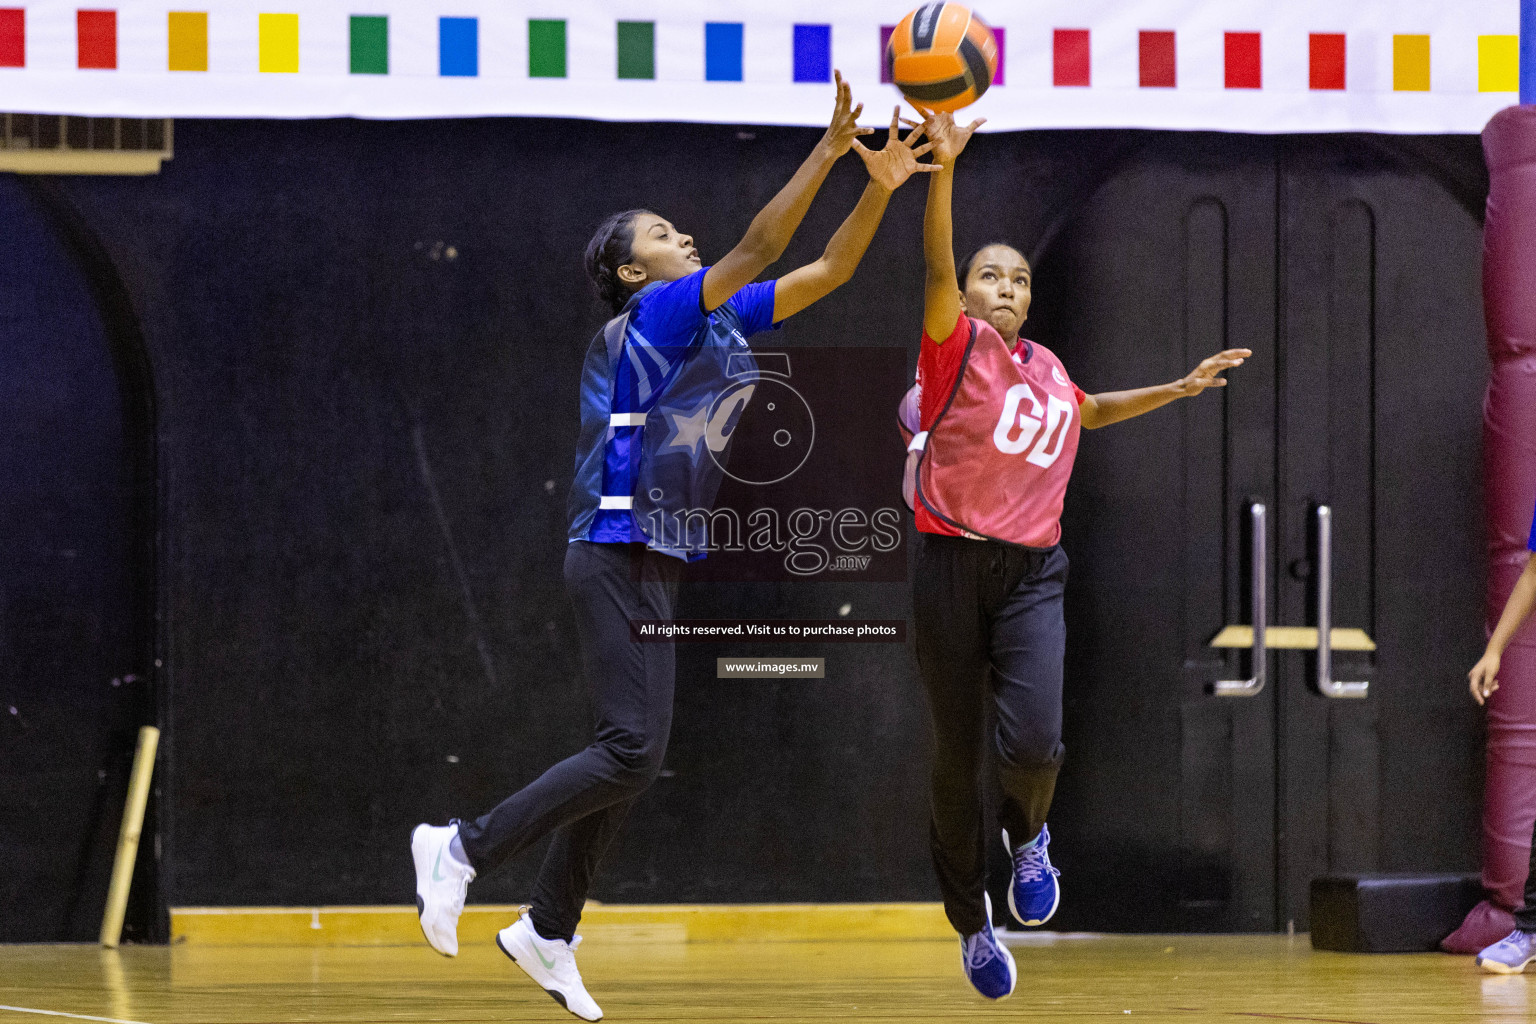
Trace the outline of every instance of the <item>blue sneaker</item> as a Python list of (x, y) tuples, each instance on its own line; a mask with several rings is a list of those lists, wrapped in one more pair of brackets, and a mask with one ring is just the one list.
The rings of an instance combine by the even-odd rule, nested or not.
[(1503, 939), (1481, 951), (1476, 960), (1477, 964), (1490, 972), (1502, 974), (1520, 974), (1536, 957), (1536, 932), (1517, 929)]
[(988, 922), (984, 930), (961, 938), (962, 964), (966, 976), (976, 990), (987, 999), (997, 1000), (1005, 998), (1013, 993), (1017, 977), (1016, 965), (1009, 950), (997, 941), (991, 923), (990, 895), (983, 894)]
[(1007, 832), (1003, 831), (1003, 842), (1010, 851), (1013, 862), (1013, 875), (1008, 892), (1009, 907), (1014, 917), (1026, 926), (1039, 926), (1047, 922), (1056, 912), (1060, 899), (1059, 871), (1051, 864), (1048, 854), (1050, 838), (1048, 830), (1043, 824), (1038, 839), (1029, 847), (1013, 852)]

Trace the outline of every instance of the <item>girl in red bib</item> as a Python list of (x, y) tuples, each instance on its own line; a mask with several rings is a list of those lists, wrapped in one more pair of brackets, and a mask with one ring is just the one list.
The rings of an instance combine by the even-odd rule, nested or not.
[(990, 698), (997, 711), (996, 749), (1003, 798), (998, 822), (1014, 865), (1008, 900), (1015, 917), (1027, 925), (1041, 925), (1053, 915), (1061, 897), (1045, 822), (1064, 752), (1061, 742), (1066, 557), (1059, 546), (1063, 498), (1083, 427), (1094, 430), (1227, 383), (1219, 374), (1242, 363), (1251, 351), (1237, 348), (1211, 356), (1180, 381), (1154, 387), (1090, 395), (1077, 388), (1054, 353), (1019, 336), (1031, 302), (1029, 263), (1006, 244), (987, 244), (956, 269), (952, 245), (951, 201), (955, 161), (981, 120), (959, 129), (949, 114), (924, 112), (934, 160), (945, 168), (930, 177), (924, 231), (926, 269), (924, 329), (916, 384), (903, 403), (904, 433), (910, 435), (906, 490), (920, 530), (913, 591), (917, 654), (935, 731), (931, 843), (947, 916), (961, 936), (963, 970), (977, 990), (994, 1000), (1011, 994), (1017, 974), (1011, 955), (994, 937), (984, 875), (986, 834), (981, 801), (985, 704)]

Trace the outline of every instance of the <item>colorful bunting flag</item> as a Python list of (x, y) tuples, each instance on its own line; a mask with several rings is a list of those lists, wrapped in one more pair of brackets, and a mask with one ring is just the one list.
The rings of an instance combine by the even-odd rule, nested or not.
[[(897, 20), (888, 0), (669, 0), (647, 18), (646, 0), (565, 0), (458, 0), (427, 10), (423, 0), (285, 0), (269, 9), (225, 3), (204, 11), (170, 9), (154, 0), (118, 0), (115, 6), (80, 7), (66, 0), (12, 0), (0, 15), (0, 106), (21, 112), (185, 116), (445, 116), (509, 114), (816, 124), (826, 117), (824, 87), (838, 67), (867, 103), (875, 81), (888, 82), (883, 55)], [(1094, 125), (1255, 130), (1477, 131), (1495, 109), (1515, 101), (1524, 67), (1536, 61), (1520, 40), (1520, 0), (1362, 0), (1343, 6), (1335, 0), (1232, 0), (1192, 8), (1175, 0), (1033, 0), (1028, 10), (976, 0), (979, 13), (991, 16), (999, 57), (993, 87), (974, 109), (993, 129)], [(189, 85), (200, 74), (219, 81), (217, 88)], [(300, 87), (277, 86), (278, 76), (298, 76)]]
[(0, 8), (0, 68), (24, 68), (26, 63), (25, 9)]
[(352, 15), (349, 20), (349, 71), (353, 74), (387, 75), (389, 71), (389, 20), (387, 16), (367, 15)]

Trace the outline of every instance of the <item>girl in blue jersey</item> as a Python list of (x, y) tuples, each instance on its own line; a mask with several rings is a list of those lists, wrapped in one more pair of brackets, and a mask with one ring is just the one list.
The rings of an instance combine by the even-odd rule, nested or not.
[[(416, 828), (412, 838), (421, 926), (430, 945), (447, 956), (457, 955), (456, 927), (469, 881), (553, 832), (528, 911), (497, 936), (498, 946), (568, 1010), (587, 1020), (602, 1015), (583, 985), (572, 955), (580, 938), (574, 934), (594, 872), (633, 802), (661, 771), (673, 709), (674, 652), (670, 642), (637, 643), (630, 621), (671, 619), (681, 566), (707, 549), (707, 538), (659, 533), (654, 525), (674, 512), (710, 507), (721, 472), (714, 456), (724, 448), (741, 406), (714, 410), (735, 365), (753, 366), (746, 339), (811, 305), (850, 278), (874, 235), (893, 190), (915, 172), (939, 169), (916, 161), (930, 146), (912, 147), (918, 132), (901, 141), (895, 115), (883, 150), (865, 149), (849, 89), (838, 73), (835, 115), (822, 139), (786, 186), (756, 216), (743, 239), (715, 265), (705, 268), (692, 238), (659, 214), (637, 209), (615, 214), (602, 224), (585, 252), (589, 275), (616, 315), (592, 342), (581, 382), (581, 429), (570, 501), (570, 533), (564, 572), (595, 705), (596, 740), (476, 820)], [(871, 179), (859, 202), (829, 242), (821, 258), (772, 282), (752, 283), (786, 248), (833, 164), (851, 148), (863, 159)]]

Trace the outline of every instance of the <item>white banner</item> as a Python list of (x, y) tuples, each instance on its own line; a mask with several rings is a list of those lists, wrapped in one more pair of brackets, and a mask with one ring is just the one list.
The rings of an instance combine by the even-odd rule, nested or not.
[[(172, 0), (130, 0), (83, 10), (77, 0), (0, 0), (0, 111), (110, 116), (399, 118), (516, 115), (627, 120), (819, 125), (831, 107), (830, 68), (841, 68), (876, 124), (899, 95), (881, 82), (882, 28), (898, 22), (906, 5), (856, 0), (270, 0)], [(1517, 101), (1519, 0), (1005, 0), (976, 7), (998, 33), (1003, 56), (999, 82), (966, 113), (989, 118), (988, 130), (1060, 127), (1128, 127), (1283, 132), (1312, 131), (1477, 132), (1496, 111)]]

